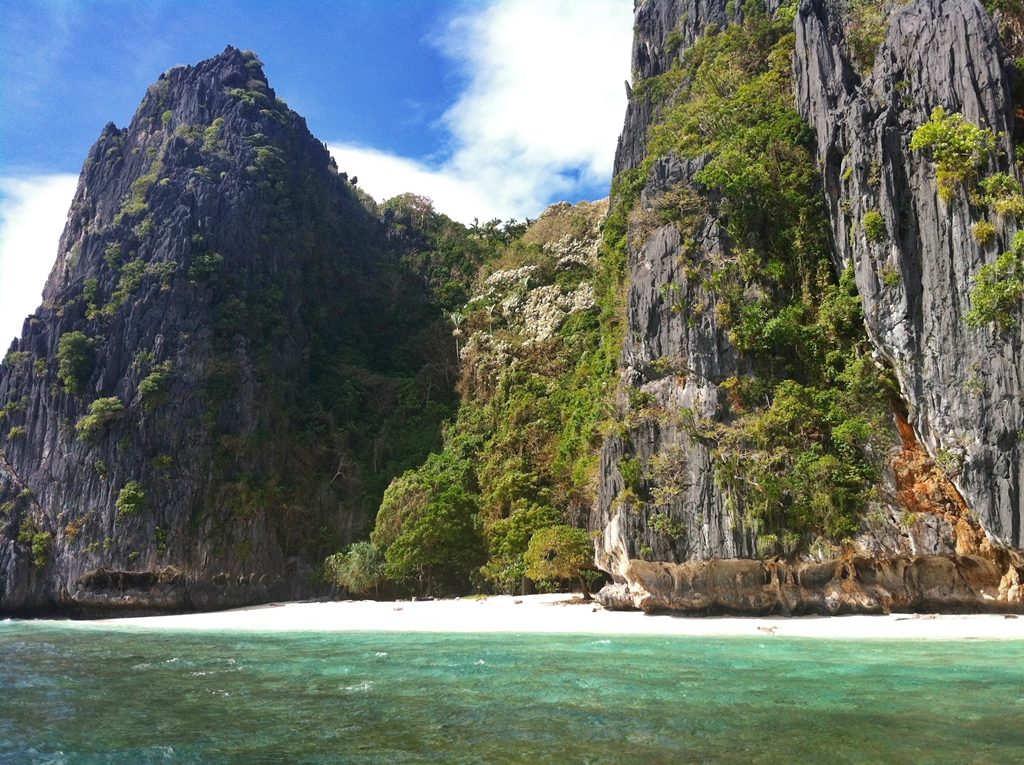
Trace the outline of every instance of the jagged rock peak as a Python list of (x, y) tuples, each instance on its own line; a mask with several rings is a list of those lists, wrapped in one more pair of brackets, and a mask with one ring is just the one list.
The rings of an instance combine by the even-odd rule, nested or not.
[[(635, 30), (631, 59), (633, 87), (644, 80), (667, 73), (681, 55), (708, 31), (709, 27), (722, 28), (731, 22), (742, 22), (744, 17), (743, 2), (736, 0), (635, 0)], [(633, 168), (643, 161), (646, 150), (646, 133), (654, 115), (654, 106), (649, 95), (635, 96), (627, 83), (629, 98), (624, 127), (617, 146), (614, 167), (615, 175)], [(780, 0), (766, 0), (763, 5), (767, 12), (774, 13), (780, 5)]]
[[(59, 258), (44, 290), (44, 302), (56, 303), (59, 291), (71, 276), (68, 266), (79, 261), (75, 250), (88, 232), (103, 232), (110, 226), (125, 227), (140, 226), (146, 215), (166, 206), (179, 205), (185, 199), (207, 200), (212, 186), (242, 192), (255, 169), (274, 174), (286, 155), (299, 164), (308, 165), (320, 175), (338, 170), (325, 145), (311, 135), (303, 118), (288, 108), (271, 87), (255, 54), (228, 46), (223, 53), (192, 66), (178, 66), (161, 75), (146, 93), (129, 126), (121, 129), (109, 122), (86, 158), (68, 222), (62, 237)], [(87, 279), (84, 268), (76, 272)]]
[(353, 539), (380, 501), (363, 477), (387, 484), (371, 446), (378, 437), (361, 395), (369, 380), (386, 388), (394, 377), (415, 378), (423, 361), (395, 352), (433, 320), (421, 282), (400, 265), (383, 228), (300, 117), (275, 95), (254, 54), (231, 48), (194, 66), (170, 69), (150, 87), (127, 129), (108, 124), (88, 154), (43, 300), (0, 369), (0, 613), (211, 608), (313, 594), (312, 571), (327, 555)]
[(177, 66), (160, 75), (157, 82), (150, 86), (132, 121), (133, 127), (141, 120), (162, 116), (168, 110), (172, 111), (171, 122), (178, 125), (206, 122), (230, 109), (232, 100), (226, 93), (236, 89), (262, 92), (272, 105), (276, 100), (276, 93), (270, 86), (258, 57), (252, 51), (242, 51), (229, 45), (221, 54), (193, 65)]

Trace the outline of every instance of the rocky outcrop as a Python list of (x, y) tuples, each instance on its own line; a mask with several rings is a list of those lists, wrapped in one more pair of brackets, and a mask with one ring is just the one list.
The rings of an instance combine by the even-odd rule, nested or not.
[[(622, 577), (632, 560), (645, 556), (664, 561), (752, 556), (756, 551), (753, 538), (725, 508), (724, 498), (716, 485), (710, 443), (696, 434), (695, 423), (715, 420), (722, 405), (721, 383), (748, 367), (732, 346), (716, 315), (716, 296), (702, 285), (701, 279), (687, 278), (683, 236), (678, 226), (662, 226), (635, 238), (639, 245), (630, 254), (626, 316), (629, 328), (621, 351), (621, 386), (618, 407), (626, 432), (611, 437), (602, 445), (597, 511), (591, 516), (600, 567)], [(682, 185), (691, 187), (702, 163), (671, 157), (655, 162), (641, 199), (641, 209), (650, 209), (659, 197)], [(729, 246), (726, 235), (719, 226), (712, 196), (705, 195), (689, 246), (710, 262), (723, 257)], [(656, 506), (641, 499), (623, 476), (623, 465), (649, 465), (654, 460), (664, 467), (660, 489), (670, 492)], [(651, 522), (655, 514), (662, 518), (661, 532)]]
[[(705, 33), (709, 27), (720, 28), (743, 19), (742, 2), (725, 2), (721, 0), (662, 0), (655, 2), (635, 1), (635, 31), (631, 58), (632, 80), (637, 83), (666, 73), (681, 54)], [(635, 97), (631, 86), (627, 83), (628, 102), (623, 129), (618, 141), (613, 171), (614, 176), (638, 166), (647, 156), (647, 132), (655, 116), (656, 109), (650, 95), (645, 93)], [(763, 4), (768, 12), (774, 12), (781, 5), (780, 0), (768, 0)]]
[[(786, 559), (759, 560), (758, 535), (728, 503), (715, 479), (713, 423), (728, 417), (727, 378), (753, 371), (720, 325), (714, 291), (692, 273), (735, 257), (714, 193), (694, 181), (708, 157), (684, 160), (671, 155), (653, 161), (630, 224), (629, 278), (618, 412), (622, 431), (607, 438), (602, 450), (598, 505), (591, 519), (598, 565), (616, 579), (603, 596), (608, 606), (704, 613), (836, 613), (914, 610), (1019, 610), (1023, 607), (1020, 514), (1020, 331), (973, 330), (964, 322), (974, 275), (1008, 246), (1017, 228), (1012, 219), (988, 215), (997, 228), (995, 243), (983, 248), (970, 233), (979, 216), (962, 192), (948, 205), (938, 196), (934, 166), (924, 154), (909, 152), (910, 136), (938, 105), (996, 131), (1002, 153), (991, 171), (1011, 172), (1014, 128), (1007, 71), (995, 26), (978, 3), (923, 0), (893, 8), (889, 29), (872, 73), (863, 78), (851, 60), (841, 15), (828, 0), (804, 0), (796, 17), (795, 91), (798, 109), (813, 129), (832, 232), (835, 273), (852, 265), (877, 363), (892, 367), (901, 397), (891, 403), (892, 453), (881, 456), (885, 468), (856, 536), (841, 548), (804, 550)], [(642, 80), (668, 72), (677, 56), (739, 4), (665, 2), (639, 3), (633, 59), (635, 81), (616, 160), (617, 173), (639, 167), (646, 157), (648, 129), (660, 116)], [(691, 209), (684, 225), (659, 225), (655, 213), (666, 197)], [(885, 241), (869, 241), (862, 220), (870, 210), (881, 214), (888, 235)]]
[[(1014, 122), (1008, 70), (997, 27), (976, 0), (919, 0), (893, 9), (887, 34), (870, 73), (861, 79), (846, 56), (843, 27), (831, 3), (803, 2), (796, 21), (797, 47), (795, 62), (798, 108), (815, 131), (838, 268), (853, 265), (872, 343), (893, 366), (916, 436), (932, 458), (937, 458), (969, 509), (994, 543), (1019, 548), (1022, 544), (1022, 441), (1022, 339), (1020, 329), (970, 328), (964, 319), (971, 306), (972, 282), (982, 266), (1007, 249), (1018, 228), (1014, 220), (973, 204), (963, 188), (947, 203), (938, 194), (935, 165), (926, 153), (910, 151), (911, 136), (938, 106), (994, 131), (998, 147), (987, 172), (1019, 173), (1012, 159)], [(863, 224), (868, 214), (880, 214), (886, 233), (879, 241), (870, 240)], [(972, 234), (972, 225), (987, 218), (995, 227), (995, 236), (983, 245)]]
[(42, 306), (25, 323), (0, 371), (0, 613), (201, 610), (316, 594), (315, 566), (360, 533), (393, 472), (394, 441), (382, 436), (397, 405), (398, 376), (412, 380), (425, 362), (403, 354), (406, 342), (430, 321), (423, 286), (402, 268), (390, 251), (385, 231), (300, 117), (277, 98), (254, 55), (230, 47), (214, 59), (168, 71), (150, 89), (127, 129), (108, 124), (86, 160)]
[(984, 556), (906, 556), (882, 558), (855, 556), (847, 559), (812, 562), (743, 559), (696, 561), (676, 565), (637, 560), (631, 561), (626, 573), (626, 583), (606, 587), (596, 598), (608, 609), (639, 609), (650, 613), (673, 612), (697, 615), (838, 615), (855, 613), (878, 614), (917, 612), (1018, 612), (1024, 592), (1018, 568), (1007, 568)]

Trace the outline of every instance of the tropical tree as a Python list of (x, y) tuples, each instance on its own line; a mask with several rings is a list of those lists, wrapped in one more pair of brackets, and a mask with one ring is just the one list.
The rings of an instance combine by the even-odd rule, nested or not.
[(533, 535), (524, 557), (527, 567), (526, 576), (538, 581), (547, 581), (577, 577), (580, 584), (584, 600), (591, 601), (591, 595), (583, 571), (594, 570), (593, 558), (594, 550), (590, 537), (585, 530), (564, 525), (557, 525), (542, 529)]
[(385, 493), (371, 541), (385, 550), (385, 575), (396, 582), (414, 581), (421, 593), (432, 594), (439, 588), (449, 592), (468, 588), (471, 576), (487, 558), (477, 519), (479, 510), (475, 495), (475, 474), (471, 461), (459, 455), (446, 452), (440, 455), (432, 455), (422, 467), (395, 480)]
[(351, 594), (366, 595), (372, 590), (375, 595), (379, 593), (380, 585), (385, 581), (385, 555), (379, 548), (369, 541), (363, 541), (352, 544), (344, 551), (331, 556), (324, 562), (328, 577), (339, 586), (346, 587)]

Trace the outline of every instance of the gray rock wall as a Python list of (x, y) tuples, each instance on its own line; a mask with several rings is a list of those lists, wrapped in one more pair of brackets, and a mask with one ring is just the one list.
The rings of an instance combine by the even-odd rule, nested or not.
[[(730, 253), (731, 244), (717, 222), (716, 197), (692, 181), (703, 162), (669, 157), (654, 162), (631, 230), (627, 319), (618, 410), (623, 430), (607, 439), (602, 450), (598, 506), (591, 519), (599, 565), (617, 580), (604, 596), (607, 606), (709, 613), (831, 613), (926, 609), (1021, 608), (1021, 557), (1008, 548), (1020, 547), (1018, 432), (1022, 429), (1018, 331), (970, 330), (964, 322), (973, 275), (1007, 246), (1017, 229), (1011, 220), (997, 220), (997, 244), (983, 250), (971, 236), (972, 213), (962, 194), (948, 208), (937, 196), (934, 166), (908, 149), (911, 134), (938, 104), (994, 127), (1006, 156), (1012, 156), (1012, 106), (996, 28), (976, 1), (919, 0), (897, 10), (872, 74), (863, 80), (847, 56), (841, 19), (827, 0), (804, 1), (797, 16), (796, 91), (798, 110), (813, 128), (833, 234), (836, 273), (853, 264), (866, 316), (867, 332), (880, 360), (893, 365), (904, 401), (894, 406), (893, 437), (897, 444), (854, 544), (857, 560), (742, 561), (758, 557), (757, 539), (729, 509), (713, 479), (712, 444), (701, 425), (721, 417), (722, 381), (750, 370), (715, 320), (715, 297), (687, 279), (686, 258), (713, 263)], [(713, 23), (725, 24), (726, 2), (688, 3), (655, 0), (637, 5), (633, 67), (635, 81), (660, 74)], [(638, 167), (645, 159), (647, 130), (659, 115), (646, 96), (632, 94), (616, 158), (616, 173)], [(658, 197), (682, 186), (695, 190), (704, 211), (688, 243), (675, 227), (648, 224)], [(637, 502), (623, 473), (672, 455), (676, 465), (675, 492), (652, 494), (659, 482), (646, 473)], [(869, 243), (860, 223), (868, 210), (880, 210), (891, 237), (885, 243)], [(998, 169), (1011, 170), (1004, 156)]]
[[(804, 1), (796, 20), (797, 48), (795, 62), (798, 110), (813, 127), (833, 232), (837, 268), (853, 264), (872, 343), (892, 363), (917, 436), (932, 456), (937, 457), (993, 541), (1018, 548), (1022, 544), (1021, 502), (1022, 450), (1020, 434), (1023, 425), (1021, 330), (971, 329), (965, 324), (973, 279), (983, 264), (993, 262), (1009, 245), (1018, 228), (1014, 221), (971, 206), (962, 189), (948, 205), (938, 195), (935, 166), (924, 153), (909, 150), (912, 135), (938, 105), (996, 133), (1000, 155), (988, 171), (1019, 173), (1013, 163), (1013, 114), (1007, 69), (996, 26), (976, 0), (920, 0), (895, 9), (872, 71), (861, 80), (844, 54), (843, 31), (832, 5), (822, 0)], [(868, 211), (880, 212), (889, 235), (883, 242), (869, 242), (861, 222)], [(997, 228), (995, 243), (983, 248), (971, 233), (972, 223), (988, 218)]]
[[(665, 561), (750, 556), (755, 544), (738, 519), (725, 510), (722, 494), (715, 484), (710, 445), (693, 432), (693, 425), (716, 419), (720, 408), (720, 383), (745, 367), (717, 322), (714, 296), (702, 287), (700, 278), (687, 279), (682, 234), (676, 226), (661, 226), (651, 231), (644, 241), (630, 250), (626, 312), (628, 327), (621, 354), (620, 416), (629, 425), (625, 434), (608, 439), (602, 449), (597, 512), (591, 516), (591, 529), (601, 532), (596, 541), (599, 565), (616, 576), (622, 576), (630, 559), (644, 556)], [(645, 495), (628, 501), (620, 468), (622, 461), (638, 459), (645, 465), (658, 458), (671, 462), (673, 497), (654, 503)], [(640, 205), (644, 205), (681, 184), (690, 185), (703, 163), (670, 157), (655, 163)], [(704, 196), (710, 210), (696, 223), (693, 247), (711, 261), (724, 255), (729, 245), (713, 211), (714, 199)], [(673, 534), (651, 528), (652, 515), (663, 515), (686, 531)], [(651, 398), (649, 406), (629, 407), (630, 390)], [(678, 414), (686, 409), (694, 414), (692, 420), (683, 421)]]
[[(277, 100), (254, 56), (231, 49), (194, 67), (176, 67), (151, 86), (128, 129), (107, 125), (85, 164), (42, 305), (28, 321), (0, 371), (0, 451), (0, 613), (96, 613), (204, 609), (310, 596), (319, 591), (312, 574), (324, 557), (359, 534), (371, 510), (358, 504), (359, 468), (314, 385), (342, 385), (340, 366), (322, 370), (333, 348), (349, 343), (357, 360), (372, 332), (406, 331), (379, 297), (378, 276), (389, 255), (385, 232), (336, 168), (326, 148), (310, 134), (303, 119)], [(78, 391), (58, 380), (60, 340), (71, 331), (89, 337), (91, 360)], [(124, 412), (87, 438), (76, 427), (100, 398), (117, 398)], [(142, 485), (146, 500), (128, 513), (117, 509), (118, 496), (132, 480)], [(423, 287), (404, 293), (400, 273), (389, 282), (410, 317)], [(147, 397), (139, 384), (166, 362), (168, 374), (161, 391)], [(139, 271), (133, 288), (124, 285), (131, 267)]]

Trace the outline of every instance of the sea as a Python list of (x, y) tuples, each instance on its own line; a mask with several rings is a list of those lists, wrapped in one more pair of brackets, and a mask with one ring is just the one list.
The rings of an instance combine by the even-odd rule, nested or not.
[(108, 627), (66, 622), (0, 621), (0, 763), (361, 763), (581, 763), (736, 763), (1024, 764), (1024, 643), (1017, 641), (913, 641), (786, 638), (781, 637), (717, 638), (525, 634), (200, 632)]

